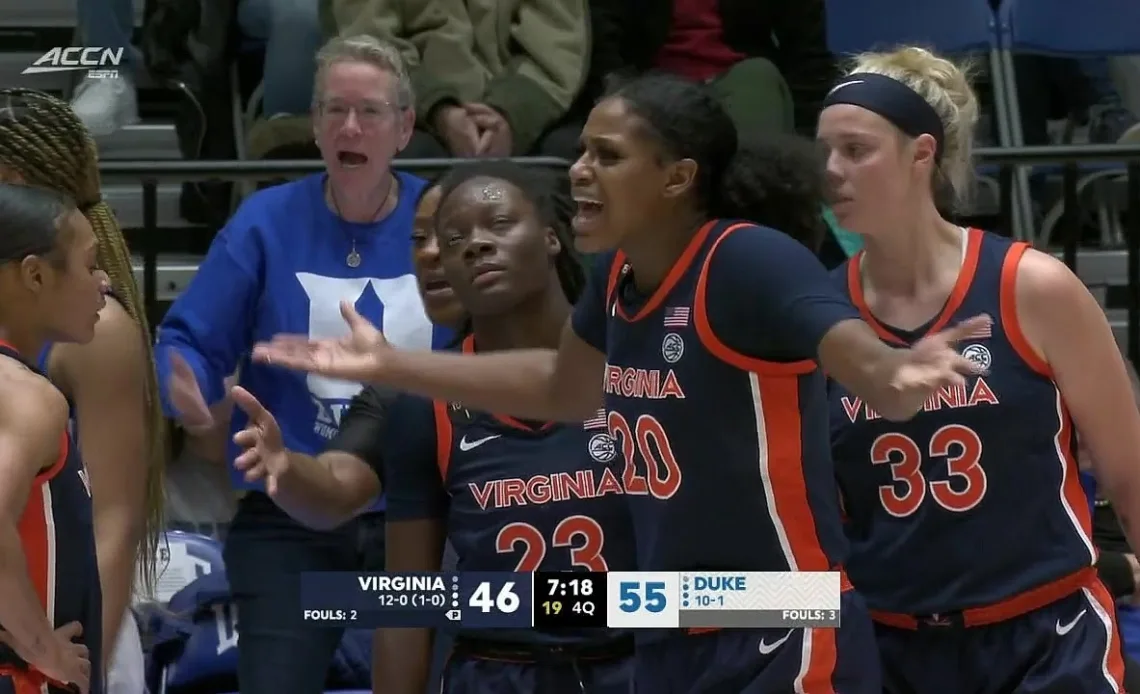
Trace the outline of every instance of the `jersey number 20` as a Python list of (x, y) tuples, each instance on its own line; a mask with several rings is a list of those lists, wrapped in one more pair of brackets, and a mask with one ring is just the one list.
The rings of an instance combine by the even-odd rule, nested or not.
[[(562, 519), (555, 528), (550, 539), (550, 545), (557, 548), (569, 548), (571, 565), (591, 571), (602, 572), (608, 571), (608, 566), (601, 554), (604, 544), (604, 531), (597, 521), (587, 516), (575, 515)], [(534, 572), (538, 570), (547, 552), (547, 543), (542, 533), (533, 525), (521, 522), (506, 524), (498, 534), (496, 540), (497, 553), (510, 553), (522, 544), (523, 554), (516, 568), (515, 572)]]
[[(632, 427), (627, 419), (620, 412), (610, 411), (606, 417), (611, 438), (619, 445), (624, 462), (622, 485), (626, 495), (649, 495), (665, 501), (675, 495), (682, 484), (681, 469), (663, 426), (657, 418), (646, 414), (639, 416)], [(638, 472), (637, 458), (643, 461), (645, 473)]]
[[(977, 506), (985, 496), (987, 488), (987, 476), (980, 463), (982, 452), (982, 442), (975, 430), (959, 425), (947, 425), (936, 431), (924, 452), (915, 440), (904, 434), (893, 432), (880, 435), (873, 443), (871, 449), (871, 462), (876, 465), (889, 465), (893, 484), (879, 486), (879, 496), (884, 509), (892, 516), (901, 518), (909, 516), (919, 509), (929, 493), (934, 502), (950, 512), (966, 512)], [(945, 459), (949, 479), (928, 481), (922, 473), (922, 464), (925, 457)]]

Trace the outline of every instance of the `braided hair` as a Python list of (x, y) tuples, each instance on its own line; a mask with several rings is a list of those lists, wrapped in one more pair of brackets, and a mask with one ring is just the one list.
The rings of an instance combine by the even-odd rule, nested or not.
[(571, 225), (576, 209), (569, 188), (569, 178), (563, 173), (556, 173), (548, 169), (527, 168), (509, 161), (488, 160), (458, 165), (443, 176), (439, 183), (441, 190), (440, 209), (448, 196), (462, 184), (474, 178), (485, 178), (503, 181), (519, 189), (536, 209), (543, 224), (550, 227), (560, 241), (561, 250), (553, 261), (564, 293), (571, 304), (575, 303), (584, 289), (586, 277), (583, 267), (574, 249)]
[(165, 429), (149, 331), (143, 303), (133, 273), (126, 241), (111, 210), (101, 196), (95, 143), (67, 103), (39, 91), (22, 88), (2, 88), (0, 92), (0, 164), (18, 172), (28, 185), (43, 187), (69, 196), (89, 221), (97, 239), (97, 264), (109, 277), (113, 293), (140, 327), (149, 366), (146, 376), (146, 403), (149, 421), (147, 431), (150, 466), (146, 490), (146, 519), (144, 529), (142, 576), (147, 591), (153, 589), (155, 577), (152, 561), (163, 525), (163, 470), (166, 456)]

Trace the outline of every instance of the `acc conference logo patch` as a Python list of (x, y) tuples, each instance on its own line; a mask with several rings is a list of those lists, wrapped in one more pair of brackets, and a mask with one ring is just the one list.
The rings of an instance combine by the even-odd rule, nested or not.
[(992, 357), (990, 351), (984, 346), (980, 344), (972, 344), (965, 347), (962, 351), (963, 356), (979, 366), (982, 369), (989, 369), (992, 363)]

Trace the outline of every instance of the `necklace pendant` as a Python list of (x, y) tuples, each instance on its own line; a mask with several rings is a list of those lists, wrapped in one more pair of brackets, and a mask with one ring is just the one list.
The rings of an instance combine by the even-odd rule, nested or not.
[(359, 253), (354, 249), (347, 255), (346, 260), (346, 264), (351, 268), (356, 268), (360, 266), (361, 262), (361, 257)]

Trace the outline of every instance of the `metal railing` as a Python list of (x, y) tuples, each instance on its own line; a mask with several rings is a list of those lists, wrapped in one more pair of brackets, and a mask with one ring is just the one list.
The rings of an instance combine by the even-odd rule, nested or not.
[[(1127, 265), (1126, 332), (1127, 354), (1140, 364), (1140, 146), (1096, 145), (1074, 145), (1008, 148), (984, 148), (976, 152), (979, 163), (1000, 166), (1001, 214), (1006, 231), (1012, 232), (1013, 173), (1017, 167), (1061, 166), (1064, 212), (1060, 224), (1064, 240), (1062, 257), (1069, 267), (1076, 270), (1080, 237), (1081, 202), (1078, 187), (1082, 164), (1119, 164), (1127, 178), (1126, 199), (1128, 208), (1126, 232)], [(143, 290), (148, 316), (158, 316), (158, 257), (157, 184), (173, 182), (179, 183), (218, 180), (241, 182), (293, 178), (321, 171), (324, 165), (316, 160), (219, 161), (106, 161), (99, 164), (104, 183), (138, 182), (143, 189), (143, 230), (135, 245), (143, 260)], [(408, 159), (395, 162), (396, 169), (415, 173), (438, 173), (465, 161), (457, 159)], [(569, 161), (548, 158), (519, 158), (514, 160), (523, 165), (567, 169)]]

